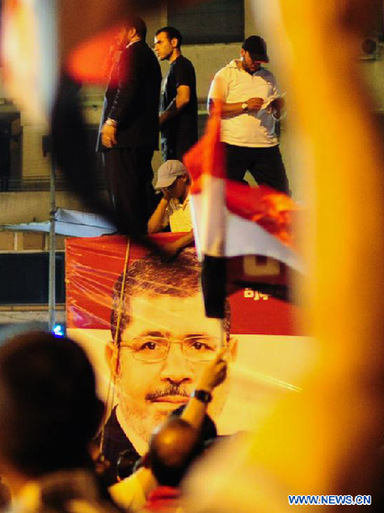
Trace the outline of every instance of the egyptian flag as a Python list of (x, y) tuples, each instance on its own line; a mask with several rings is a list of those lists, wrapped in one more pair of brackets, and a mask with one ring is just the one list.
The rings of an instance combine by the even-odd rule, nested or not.
[(202, 283), (207, 316), (222, 318), (224, 314), (225, 295), (239, 287), (250, 286), (285, 299), (287, 295), (288, 268), (297, 274), (304, 271), (301, 257), (297, 249), (298, 244), (294, 232), (294, 216), (302, 210), (289, 196), (265, 186), (252, 188), (247, 185), (226, 179), (225, 172), (225, 147), (220, 141), (221, 104), (216, 101), (204, 135), (199, 141), (184, 157), (184, 162), (192, 178), (191, 195), (196, 247), (203, 262)]

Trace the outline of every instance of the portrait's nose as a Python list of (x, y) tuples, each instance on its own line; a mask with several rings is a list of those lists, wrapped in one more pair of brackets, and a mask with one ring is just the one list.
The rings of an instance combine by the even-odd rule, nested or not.
[(191, 368), (191, 364), (185, 357), (182, 351), (181, 344), (177, 343), (172, 343), (169, 350), (167, 357), (164, 362), (160, 375), (162, 380), (171, 382), (176, 384), (189, 383), (193, 380), (193, 373)]

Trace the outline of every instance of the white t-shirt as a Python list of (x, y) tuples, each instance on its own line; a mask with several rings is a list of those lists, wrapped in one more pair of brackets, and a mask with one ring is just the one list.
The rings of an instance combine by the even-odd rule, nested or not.
[(221, 141), (233, 145), (251, 147), (270, 147), (278, 145), (278, 139), (275, 132), (275, 121), (268, 107), (270, 101), (280, 95), (276, 80), (273, 74), (262, 67), (252, 75), (242, 69), (241, 60), (233, 60), (216, 74), (212, 82), (208, 96), (208, 102), (212, 99), (219, 99), (226, 103), (244, 102), (253, 97), (262, 97), (267, 105), (256, 112), (247, 112), (234, 116), (222, 119), (221, 133)]
[(189, 198), (190, 200), (189, 194), (183, 203), (180, 203), (176, 198), (171, 198), (167, 207), (163, 224), (164, 228), (168, 223), (170, 224), (171, 232), (190, 232), (193, 228), (190, 209)]

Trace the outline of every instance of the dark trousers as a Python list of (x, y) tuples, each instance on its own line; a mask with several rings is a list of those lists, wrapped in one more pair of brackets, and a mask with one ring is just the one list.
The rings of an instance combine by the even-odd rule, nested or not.
[(163, 162), (165, 162), (168, 160), (177, 160), (182, 161), (183, 157), (196, 141), (192, 141), (179, 138), (180, 139), (171, 140), (161, 139), (161, 150)]
[(288, 180), (280, 151), (278, 146), (259, 148), (243, 147), (226, 144), (227, 175), (230, 179), (243, 182), (244, 176), (247, 170), (252, 174), (258, 185), (266, 185), (282, 192), (290, 193)]
[(117, 225), (119, 229), (129, 234), (142, 234), (147, 233), (147, 223), (154, 207), (154, 190), (152, 184), (153, 175), (152, 164), (153, 149), (146, 147), (134, 147), (132, 148), (113, 148), (104, 152), (104, 162), (108, 192), (115, 212)]
[(182, 161), (184, 154), (198, 141), (197, 133), (197, 121), (196, 123), (196, 127), (192, 126), (187, 132), (185, 128), (177, 130), (163, 129), (161, 133), (161, 148), (162, 158), (164, 162), (168, 160), (178, 160)]

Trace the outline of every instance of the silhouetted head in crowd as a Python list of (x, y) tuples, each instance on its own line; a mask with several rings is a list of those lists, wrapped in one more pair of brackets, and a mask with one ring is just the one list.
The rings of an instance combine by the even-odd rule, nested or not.
[(147, 28), (145, 22), (141, 18), (134, 16), (128, 16), (123, 22), (121, 26), (116, 33), (114, 38), (115, 44), (121, 51), (134, 39), (146, 40)]
[(0, 475), (0, 512), (3, 512), (7, 511), (10, 505), (11, 501), (11, 494), (9, 489), (6, 485), (6, 484), (2, 482), (2, 479)]
[(171, 417), (162, 425), (156, 429), (151, 438), (149, 446), (148, 457), (148, 465), (160, 485), (165, 486), (178, 487), (180, 483), (186, 474), (191, 464), (202, 454), (204, 447), (199, 432), (184, 420), (176, 417)]
[(104, 409), (104, 405), (96, 395), (94, 371), (83, 349), (73, 341), (66, 338), (58, 338), (50, 333), (42, 332), (29, 332), (14, 337), (0, 347), (0, 466), (2, 474), (7, 478), (7, 469), (22, 475), (27, 479), (34, 478), (59, 470), (86, 467), (92, 465), (88, 450), (89, 441), (95, 436), (101, 421)]
[[(128, 269), (124, 287), (122, 277), (116, 282), (111, 318), (113, 342), (107, 347), (107, 356), (111, 369), (115, 374), (118, 400), (117, 417), (125, 433), (140, 454), (145, 453), (151, 433), (175, 408), (186, 404), (207, 364), (214, 358), (220, 345), (220, 323), (205, 316), (203, 301), (199, 286), (200, 268), (194, 249), (187, 248), (175, 261), (165, 263), (156, 255), (148, 255), (133, 262)], [(223, 408), (229, 389), (229, 379), (214, 391), (213, 400), (209, 407), (209, 412), (215, 419)], [(229, 307), (225, 327), (227, 334), (227, 343), (233, 355), (235, 351), (235, 344), (229, 333)]]
[[(205, 414), (202, 424), (201, 423), (200, 433), (203, 443), (212, 441), (214, 439), (218, 436), (216, 425), (212, 418), (207, 414)], [(183, 405), (172, 412), (170, 416), (175, 418), (180, 417), (184, 410), (187, 405)]]

